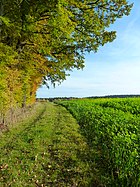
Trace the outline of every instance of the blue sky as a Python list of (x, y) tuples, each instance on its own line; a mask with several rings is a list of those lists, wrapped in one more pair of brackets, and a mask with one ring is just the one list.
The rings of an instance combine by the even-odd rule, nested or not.
[(62, 84), (53, 88), (48, 89), (44, 86), (38, 89), (37, 93), (37, 97), (43, 97), (41, 98), (50, 97), (76, 97), (99, 96), (109, 95), (130, 94), (140, 94), (140, 0), (132, 0), (128, 2), (134, 2), (134, 5), (130, 15), (122, 18), (116, 21), (109, 29), (117, 31), (117, 37), (115, 41), (111, 43), (107, 44), (99, 49), (98, 53), (90, 53), (85, 56), (85, 68), (82, 70), (75, 70), (71, 72), (71, 76), (66, 79)]

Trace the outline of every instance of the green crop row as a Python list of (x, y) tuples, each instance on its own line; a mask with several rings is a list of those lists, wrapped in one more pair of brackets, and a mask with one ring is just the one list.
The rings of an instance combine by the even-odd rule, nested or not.
[(98, 100), (97, 99), (97, 104), (98, 104), (103, 107), (110, 107), (112, 108), (121, 110), (125, 112), (129, 112), (133, 114), (137, 114), (136, 115), (140, 114), (140, 98), (125, 98), (121, 99), (115, 98), (117, 99), (110, 99), (106, 100), (108, 99), (100, 100), (102, 99)]
[(99, 185), (97, 186), (109, 186), (128, 187), (126, 186), (136, 187), (140, 186), (140, 118), (139, 111), (133, 114), (132, 109), (135, 110), (135, 105), (138, 109), (140, 106), (140, 99), (106, 99), (95, 100), (92, 99), (88, 100), (82, 100), (62, 101), (61, 104), (67, 108), (73, 115), (77, 120), (81, 128), (81, 132), (86, 138), (88, 144), (90, 148), (91, 162), (95, 163), (95, 167), (90, 170), (95, 173), (93, 181), (97, 181)]

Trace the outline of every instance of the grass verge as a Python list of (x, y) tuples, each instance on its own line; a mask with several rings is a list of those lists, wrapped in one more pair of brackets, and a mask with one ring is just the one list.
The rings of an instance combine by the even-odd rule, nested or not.
[(9, 186), (16, 187), (20, 187), (27, 186), (31, 187), (38, 186), (42, 187), (45, 186), (61, 187), (66, 186), (89, 186), (91, 177), (89, 166), (88, 157), (88, 147), (83, 138), (79, 132), (79, 127), (74, 118), (68, 113), (66, 109), (61, 106), (56, 105), (51, 103), (45, 103), (40, 105), (36, 112), (36, 115), (34, 115), (27, 120), (21, 123), (14, 128), (9, 131), (11, 132), (4, 133), (0, 140), (0, 186), (3, 187)]

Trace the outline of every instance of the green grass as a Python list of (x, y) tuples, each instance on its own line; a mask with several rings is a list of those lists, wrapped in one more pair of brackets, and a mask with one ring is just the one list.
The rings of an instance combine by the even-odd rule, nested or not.
[[(59, 102), (65, 106), (65, 107), (52, 103), (46, 102), (38, 103), (35, 108), (35, 111), (30, 114), (32, 115), (22, 122), (13, 125), (9, 132), (3, 133), (0, 138), (0, 187), (21, 187), (25, 186), (30, 187), (86, 187), (139, 187), (140, 183), (140, 148), (139, 144), (140, 140), (140, 129), (139, 131), (140, 119), (139, 111), (140, 105), (140, 98), (135, 99), (102, 99), (95, 100), (91, 99), (75, 100)], [(68, 111), (69, 110), (76, 119), (75, 120)]]
[(79, 126), (74, 118), (68, 113), (66, 109), (60, 106), (50, 103), (44, 103), (39, 105), (37, 109), (35, 114), (23, 122), (17, 125), (8, 132), (3, 134), (0, 138), (0, 186), (3, 187), (11, 186), (12, 187), (21, 187), (26, 186), (30, 187), (41, 186), (39, 187), (48, 186), (54, 187), (73, 186), (89, 186), (91, 182), (92, 175), (90, 170), (92, 163), (90, 163), (88, 152), (89, 152), (88, 147), (83, 137), (79, 132)]

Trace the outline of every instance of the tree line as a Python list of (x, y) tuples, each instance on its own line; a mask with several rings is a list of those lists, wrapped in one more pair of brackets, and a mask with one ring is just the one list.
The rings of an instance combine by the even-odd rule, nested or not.
[(24, 107), (35, 102), (36, 91), (40, 85), (45, 84), (49, 87), (48, 82), (51, 82), (54, 86), (56, 82), (60, 82), (66, 79), (67, 73), (75, 68), (80, 69), (84, 67), (84, 56), (86, 52), (97, 52), (99, 46), (102, 46), (108, 42), (112, 42), (116, 37), (116, 31), (109, 31), (108, 27), (115, 22), (117, 18), (120, 18), (125, 15), (129, 15), (131, 9), (133, 5), (129, 4), (127, 0), (81, 0), (6, 0), (1, 0), (0, 3), (0, 113), (4, 116), (7, 111), (15, 107)]

